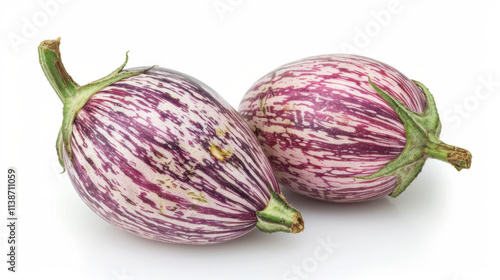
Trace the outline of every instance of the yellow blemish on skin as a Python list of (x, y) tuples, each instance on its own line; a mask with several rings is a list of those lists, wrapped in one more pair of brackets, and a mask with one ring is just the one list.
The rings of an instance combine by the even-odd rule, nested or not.
[(259, 106), (261, 110), (264, 113), (262, 114), (266, 114), (266, 109), (265, 104), (267, 97), (268, 96), (264, 96), (264, 97), (260, 99), (260, 103)]
[(165, 178), (165, 180), (163, 180), (157, 179), (157, 181), (161, 186), (165, 186), (166, 188), (170, 188), (169, 189), (173, 187), (173, 183), (170, 180), (170, 178)]
[(231, 149), (228, 151), (222, 149), (216, 145), (212, 143), (212, 144), (209, 149), (212, 156), (221, 161), (224, 161), (228, 159), (232, 156), (233, 153), (232, 153)]
[(191, 199), (197, 200), (204, 203), (208, 203), (208, 202), (201, 192), (199, 192), (199, 194), (194, 193), (196, 192), (190, 191), (188, 192), (187, 193), (187, 194), (192, 196)]
[(225, 132), (222, 130), (218, 128), (216, 130), (216, 134), (217, 136), (221, 136), (225, 137), (226, 136), (226, 132)]

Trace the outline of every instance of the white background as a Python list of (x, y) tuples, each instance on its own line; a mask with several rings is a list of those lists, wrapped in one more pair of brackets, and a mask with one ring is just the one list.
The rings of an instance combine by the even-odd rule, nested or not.
[[(8, 273), (6, 260), (0, 265), (1, 279), (96, 279), (100, 280), (187, 279), (433, 279), (442, 280), (499, 279), (500, 247), (498, 161), (500, 153), (497, 147), (499, 137), (500, 77), (499, 4), (493, 1), (410, 1), (406, 0), (348, 1), (253, 1), (231, 0), (165, 1), (26, 0), (1, 2), (0, 60), (1, 110), (1, 187), (0, 216), (5, 217), (0, 228), (1, 260), (7, 259), (6, 169), (14, 166), (18, 172), (18, 273)], [(236, 107), (245, 92), (253, 82), (274, 68), (300, 58), (327, 53), (354, 52), (386, 62), (412, 78), (424, 83), (434, 93), (443, 124), (442, 136), (448, 143), (469, 149), (473, 155), (472, 169), (459, 172), (446, 163), (428, 160), (420, 175), (400, 197), (348, 205), (319, 202), (284, 191), (289, 201), (303, 213), (307, 229), (301, 234), (265, 234), (255, 230), (243, 237), (224, 244), (209, 246), (170, 245), (142, 239), (112, 227), (97, 216), (79, 199), (66, 174), (60, 174), (54, 145), (61, 121), (62, 105), (45, 78), (38, 64), (37, 47), (43, 39), (54, 39), (61, 36), (61, 51), (66, 68), (78, 83), (83, 84), (102, 77), (122, 63), (126, 51), (130, 51), (129, 67), (155, 64), (189, 74), (207, 83)]]

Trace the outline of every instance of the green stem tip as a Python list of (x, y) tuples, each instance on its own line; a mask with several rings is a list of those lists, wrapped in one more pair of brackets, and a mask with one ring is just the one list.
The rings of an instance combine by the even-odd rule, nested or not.
[(471, 167), (472, 155), (468, 150), (450, 145), (447, 144), (441, 141), (431, 134), (424, 150), (424, 152), (428, 157), (438, 159), (449, 163), (455, 167), (459, 171), (463, 169), (468, 169)]
[(269, 202), (265, 209), (256, 213), (257, 219), (258, 220), (256, 225), (258, 229), (264, 232), (271, 233), (281, 231), (291, 233), (298, 233), (304, 230), (304, 222), (302, 216), (299, 211), (298, 211), (287, 203), (286, 199), (281, 195), (271, 190), (271, 197)]
[(41, 43), (38, 48), (39, 60), (41, 67), (47, 79), (63, 103), (74, 95), (79, 86), (67, 72), (62, 62), (59, 48), (60, 44), (60, 38), (53, 40), (46, 40)]

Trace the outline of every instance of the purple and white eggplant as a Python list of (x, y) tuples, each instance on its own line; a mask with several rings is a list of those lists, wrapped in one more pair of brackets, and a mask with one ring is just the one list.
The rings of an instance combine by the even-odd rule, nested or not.
[(239, 237), (256, 227), (265, 232), (281, 231), (294, 233), (302, 231), (304, 226), (300, 212), (288, 205), (281, 193), (270, 164), (249, 127), (234, 109), (205, 84), (185, 74), (157, 67), (152, 67), (123, 70), (126, 62), (108, 76), (81, 87), (69, 76), (61, 62), (59, 49), (60, 39), (43, 41), (39, 48), (40, 61), (43, 71), (64, 105), (64, 118), (57, 142), (57, 149), (61, 165), (66, 168), (77, 192), (86, 204), (103, 219), (124, 230), (142, 237), (170, 243), (203, 244), (219, 243)]
[(352, 55), (324, 55), (298, 60), (278, 68), (258, 80), (245, 95), (239, 106), (239, 112), (251, 126), (269, 159), (279, 182), (297, 192), (321, 200), (348, 202), (369, 200), (388, 195), (395, 197), (405, 190), (421, 170), (427, 158), (436, 158), (450, 163), (458, 169), (469, 168), (471, 163), (471, 154), (466, 150), (448, 145), (439, 140), (441, 125), (433, 97), (427, 88), (419, 82), (413, 81), (389, 65), (364, 57)]

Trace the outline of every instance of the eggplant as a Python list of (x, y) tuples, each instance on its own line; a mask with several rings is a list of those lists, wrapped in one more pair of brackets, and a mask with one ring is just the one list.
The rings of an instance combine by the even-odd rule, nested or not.
[(263, 232), (275, 232), (279, 231), (296, 233), (305, 229), (301, 214), (287, 203), (272, 172), (272, 168), (249, 127), (237, 112), (213, 90), (203, 83), (183, 73), (158, 67), (146, 67), (124, 70), (127, 61), (106, 77), (83, 86), (78, 85), (65, 70), (59, 51), (60, 39), (42, 41), (38, 49), (42, 69), (50, 83), (64, 105), (63, 121), (56, 145), (60, 163), (68, 172), (75, 189), (83, 201), (102, 218), (116, 227), (145, 238), (170, 243), (193, 244), (210, 244), (223, 242), (242, 236), (256, 227)]
[(469, 151), (443, 143), (439, 138), (441, 125), (433, 96), (422, 83), (411, 80), (391, 66), (370, 58), (345, 54), (315, 56), (298, 60), (279, 67), (261, 78), (251, 86), (239, 105), (239, 112), (252, 128), (270, 161), (279, 182), (293, 191), (316, 199), (337, 202), (356, 202), (376, 199), (389, 195), (395, 197), (402, 193), (420, 172), (427, 158), (436, 158), (450, 163), (458, 170), (470, 167), (472, 157)]

